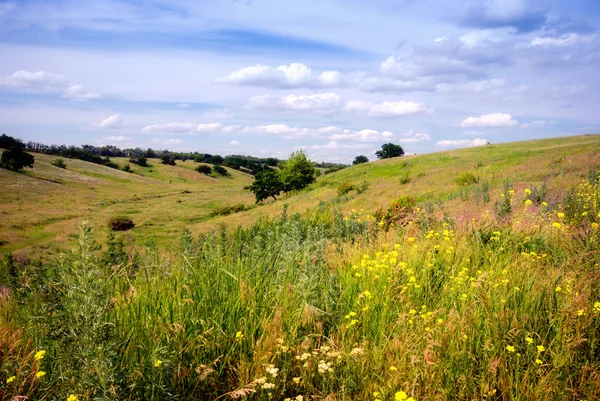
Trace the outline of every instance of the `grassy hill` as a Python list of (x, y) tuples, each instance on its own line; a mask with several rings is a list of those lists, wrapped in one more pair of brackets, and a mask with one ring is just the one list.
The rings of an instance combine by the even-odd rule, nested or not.
[[(191, 162), (176, 166), (154, 166), (132, 174), (69, 160), (67, 171), (51, 168), (52, 158), (38, 155), (35, 167), (25, 175), (2, 171), (2, 234), (16, 243), (29, 241), (28, 256), (42, 258), (42, 263), (23, 257), (6, 257), (0, 264), (0, 399), (81, 400), (332, 400), (412, 401), (435, 400), (600, 400), (600, 136), (592, 135), (489, 146), (372, 162), (322, 177), (308, 190), (234, 215), (210, 218), (211, 207), (252, 202), (252, 195), (240, 188), (252, 178), (232, 171), (232, 178), (209, 178), (195, 173)], [(98, 242), (106, 238), (106, 219), (115, 214), (130, 214), (139, 225), (125, 234), (126, 244), (111, 239), (99, 248)], [(45, 258), (43, 252), (61, 244), (71, 232), (77, 240), (57, 258)], [(353, 184), (360, 188), (340, 195), (339, 189)], [(210, 233), (210, 228), (224, 225), (237, 228)], [(72, 227), (84, 218), (97, 224), (97, 229), (84, 224)]]
[[(102, 232), (111, 216), (124, 215), (131, 217), (137, 225), (132, 234), (134, 238), (154, 238), (158, 243), (165, 245), (180, 235), (184, 228), (207, 218), (210, 212), (220, 206), (238, 203), (253, 204), (253, 195), (242, 187), (252, 184), (253, 176), (228, 168), (230, 177), (201, 175), (193, 170), (198, 164), (190, 160), (184, 162), (178, 161), (176, 166), (161, 165), (158, 159), (149, 159), (150, 168), (131, 165), (133, 174), (84, 161), (66, 159), (67, 169), (61, 169), (51, 164), (57, 157), (35, 153), (35, 166), (24, 175), (0, 168), (0, 244), (0, 252), (21, 251), (38, 251), (64, 245), (69, 235), (74, 232), (82, 220), (88, 221)], [(128, 160), (113, 158), (115, 162), (124, 165)]]

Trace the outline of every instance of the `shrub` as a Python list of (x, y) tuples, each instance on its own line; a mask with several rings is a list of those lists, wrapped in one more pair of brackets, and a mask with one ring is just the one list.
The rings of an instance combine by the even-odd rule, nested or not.
[(478, 183), (479, 179), (479, 178), (474, 175), (473, 173), (469, 172), (465, 172), (460, 175), (453, 180), (460, 186), (465, 186)]
[(399, 197), (386, 208), (382, 206), (375, 212), (375, 217), (378, 222), (378, 225), (381, 230), (388, 231), (393, 225), (398, 223), (402, 225), (408, 224), (408, 221), (414, 212), (415, 198), (408, 196)]
[(354, 185), (346, 182), (344, 182), (338, 187), (337, 192), (337, 196), (341, 197), (352, 191), (356, 189)]
[(223, 167), (220, 165), (216, 164), (212, 167), (214, 171), (222, 176), (228, 176), (229, 174), (227, 170)]
[(123, 171), (131, 173), (132, 172), (131, 168), (129, 164), (127, 164), (123, 167)]
[(251, 209), (250, 208), (243, 204), (238, 204), (231, 206), (227, 206), (215, 209), (211, 211), (210, 215), (211, 217), (222, 216), (226, 216), (235, 213), (247, 210)]
[(138, 166), (145, 167), (149, 167), (146, 157), (142, 156), (138, 157), (131, 157), (129, 160), (130, 163), (137, 164)]
[(211, 174), (212, 170), (210, 166), (206, 165), (198, 165), (195, 170), (200, 173), (207, 175)]
[(411, 180), (411, 175), (409, 171), (404, 171), (400, 176), (400, 183), (401, 185), (408, 184)]
[(355, 189), (359, 195), (366, 191), (369, 187), (369, 182), (365, 180), (362, 183), (356, 186), (355, 185)]
[(168, 165), (175, 166), (176, 164), (175, 158), (173, 156), (166, 154), (161, 157), (161, 163), (165, 165)]
[(110, 219), (108, 224), (109, 228), (110, 228), (115, 231), (126, 231), (134, 227), (136, 225), (135, 224), (132, 219), (126, 216), (115, 216)]
[(66, 169), (66, 164), (62, 158), (59, 158), (55, 160), (50, 164), (59, 168)]

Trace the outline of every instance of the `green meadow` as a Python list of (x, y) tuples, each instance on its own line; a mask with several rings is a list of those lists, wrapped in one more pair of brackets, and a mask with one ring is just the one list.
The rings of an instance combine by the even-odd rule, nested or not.
[[(488, 146), (375, 161), (324, 175), (306, 189), (257, 205), (246, 187), (254, 181), (251, 175), (229, 169), (230, 176), (210, 177), (193, 171), (197, 164), (189, 160), (170, 167), (150, 159), (151, 167), (132, 166), (133, 174), (68, 158), (66, 170), (50, 165), (56, 157), (36, 154), (35, 166), (22, 174), (0, 169), (0, 250), (4, 255), (0, 269), (0, 400), (395, 400), (600, 400), (600, 135), (586, 135)], [(116, 215), (130, 216), (136, 227), (123, 233), (111, 233), (106, 222)], [(213, 216), (216, 209), (242, 204), (246, 210), (224, 216)]]

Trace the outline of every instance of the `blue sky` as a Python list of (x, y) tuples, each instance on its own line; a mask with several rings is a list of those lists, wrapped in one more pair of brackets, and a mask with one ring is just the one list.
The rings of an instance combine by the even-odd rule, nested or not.
[(301, 147), (316, 161), (349, 162), (360, 153), (374, 160), (374, 152), (387, 142), (401, 144), (407, 153), (421, 153), (491, 143), (598, 132), (600, 123), (599, 103), (600, 27), (600, 2), (596, 0), (484, 0), (462, 1), (432, 0), (305, 0), (299, 3), (286, 0), (90, 0), (0, 0), (0, 131), (23, 139), (52, 144), (110, 144), (122, 147), (148, 147), (222, 154), (245, 154), (284, 157)]

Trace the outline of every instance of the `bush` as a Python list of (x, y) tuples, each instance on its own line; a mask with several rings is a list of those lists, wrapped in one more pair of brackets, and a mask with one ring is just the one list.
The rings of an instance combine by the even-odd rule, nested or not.
[(115, 216), (109, 220), (108, 227), (115, 231), (126, 231), (134, 227), (136, 225), (135, 224), (132, 219), (126, 216)]
[(337, 192), (337, 196), (340, 197), (345, 195), (353, 190), (355, 190), (356, 189), (354, 185), (346, 182), (343, 182), (338, 188)]
[(210, 216), (212, 217), (221, 216), (225, 216), (250, 209), (250, 207), (248, 207), (243, 204), (235, 204), (237, 205), (223, 207), (215, 209), (211, 211)]
[(195, 170), (200, 173), (207, 175), (211, 174), (212, 170), (210, 166), (206, 165), (198, 165)]
[(362, 183), (356, 186), (355, 185), (355, 189), (359, 195), (366, 191), (369, 187), (369, 184), (365, 179)]
[(66, 164), (62, 158), (59, 158), (55, 160), (50, 164), (59, 168), (66, 169)]
[(415, 198), (408, 196), (402, 196), (394, 201), (385, 209), (382, 205), (375, 213), (375, 217), (378, 222), (379, 228), (388, 232), (392, 225), (399, 223), (402, 225), (408, 224), (408, 221), (414, 212)]
[(403, 172), (400, 176), (400, 183), (401, 185), (408, 184), (411, 180), (411, 176), (409, 171), (405, 171), (407, 172)]
[(138, 157), (131, 157), (129, 160), (130, 163), (137, 164), (138, 166), (145, 167), (149, 167), (146, 157), (142, 156)]
[(465, 172), (454, 179), (455, 182), (460, 186), (465, 186), (478, 183), (479, 182), (479, 178), (474, 175), (473, 173), (469, 172)]
[(123, 171), (131, 173), (132, 172), (131, 168), (129, 164), (127, 164), (123, 167)]
[(3, 152), (0, 161), (0, 166), (15, 171), (19, 171), (26, 167), (33, 167), (34, 163), (34, 156), (26, 152), (20, 147), (14, 147), (9, 149), (8, 149)]
[(228, 176), (229, 174), (227, 170), (223, 167), (220, 165), (216, 164), (212, 167), (214, 171), (222, 176)]
[(161, 163), (165, 165), (168, 165), (175, 166), (176, 164), (175, 158), (173, 156), (166, 154), (161, 157)]

